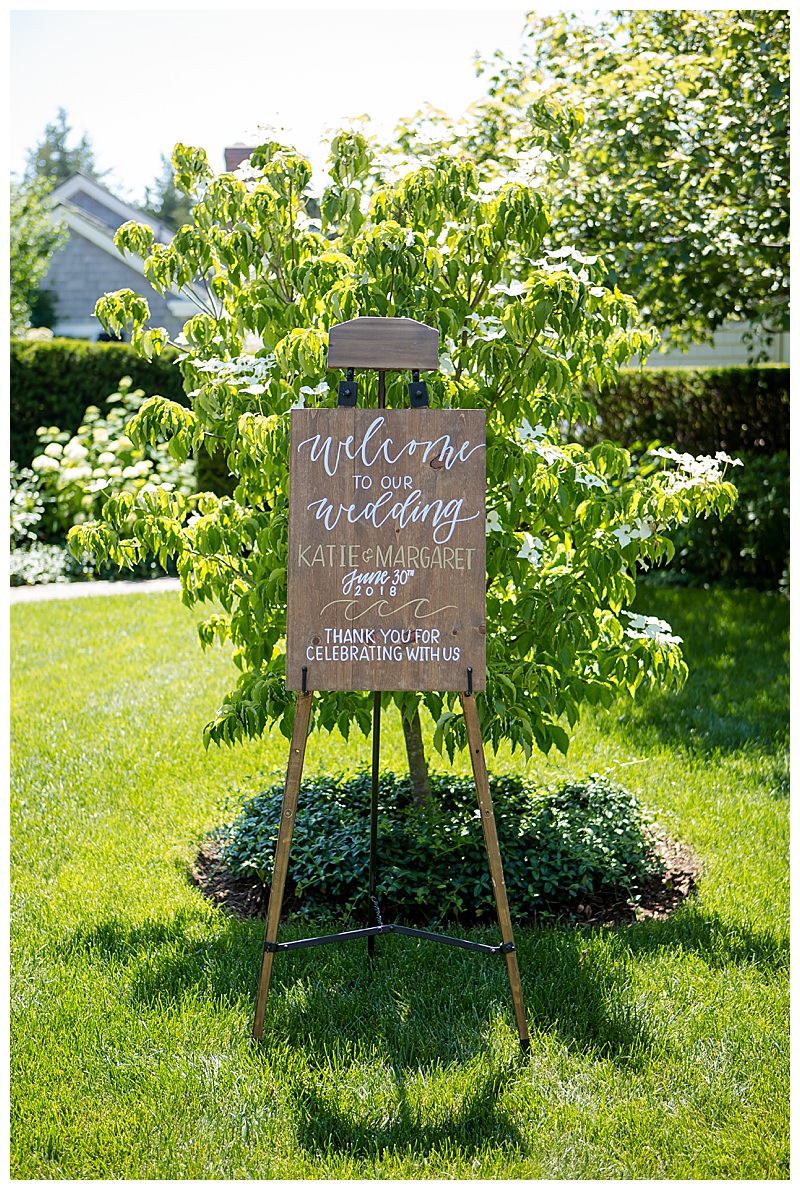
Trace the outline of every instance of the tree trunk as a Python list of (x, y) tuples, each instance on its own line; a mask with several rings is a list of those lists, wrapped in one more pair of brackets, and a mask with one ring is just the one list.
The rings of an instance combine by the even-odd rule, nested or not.
[(429, 801), (431, 796), (430, 782), (422, 737), (419, 713), (415, 711), (413, 716), (409, 721), (403, 713), (401, 715), (409, 766), (412, 794), (416, 803), (422, 805)]

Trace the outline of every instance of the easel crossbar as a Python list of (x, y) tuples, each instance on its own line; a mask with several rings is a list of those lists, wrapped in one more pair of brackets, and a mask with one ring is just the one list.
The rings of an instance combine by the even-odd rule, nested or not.
[(368, 938), (393, 933), (446, 944), (477, 952), (490, 954), (509, 953), (515, 949), (514, 944), (509, 942), (494, 946), (395, 924), (386, 924), (378, 926), (365, 928), (285, 942), (264, 940), (264, 952), (273, 953), (311, 947), (346, 940)]

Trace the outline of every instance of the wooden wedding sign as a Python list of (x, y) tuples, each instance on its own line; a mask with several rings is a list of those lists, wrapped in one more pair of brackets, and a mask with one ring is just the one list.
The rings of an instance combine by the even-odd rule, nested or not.
[[(328, 367), (346, 369), (347, 379), (340, 384), (338, 408), (292, 410), (290, 432), (286, 687), (298, 692), (268, 907), (252, 1036), (261, 1038), (274, 958), (278, 952), (356, 938), (366, 938), (371, 957), (375, 936), (396, 933), (505, 957), (519, 1037), (523, 1050), (529, 1046), (528, 1029), (475, 697), (486, 686), (485, 559), (485, 412), (478, 410), (432, 410), (419, 371), (438, 368), (438, 332), (411, 319), (363, 317), (330, 328)], [(378, 809), (381, 691), (459, 691), (502, 941), (496, 946), (382, 921), (378, 899)], [(368, 903), (371, 923), (367, 928), (285, 942), (277, 939), (314, 692), (322, 690), (373, 691), (373, 750)], [(385, 370), (410, 370), (409, 409), (385, 409)], [(378, 409), (357, 408), (356, 367), (379, 370)]]
[(291, 419), (287, 645), (286, 686), (294, 691), (306, 688), (325, 690), (460, 691), (467, 688), (467, 670), (471, 670), (473, 690), (485, 689), (485, 414), (482, 410), (374, 409), (294, 409)]

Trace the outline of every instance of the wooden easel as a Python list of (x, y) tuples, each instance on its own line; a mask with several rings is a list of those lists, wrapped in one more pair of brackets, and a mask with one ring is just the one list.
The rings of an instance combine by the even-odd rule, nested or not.
[[(266, 921), (264, 947), (259, 978), (253, 1032), (254, 1039), (261, 1039), (275, 953), (350, 939), (365, 938), (372, 957), (375, 936), (396, 933), (505, 957), (518, 1035), (523, 1051), (530, 1047), (529, 1035), (483, 746), (472, 684), (472, 669), (467, 671), (466, 689), (460, 695), (502, 942), (493, 946), (383, 922), (377, 898), (377, 821), (381, 703), (379, 690), (374, 693), (369, 889), (371, 922), (367, 928), (282, 943), (277, 941), (314, 693), (306, 687), (306, 666), (297, 700)], [(408, 319), (361, 318), (330, 328), (328, 367), (346, 369), (347, 379), (339, 385), (339, 407), (356, 406), (355, 368), (371, 368), (379, 371), (378, 408), (385, 408), (385, 370), (405, 370), (413, 372), (409, 392), (412, 407), (427, 406), (427, 390), (418, 373), (438, 369), (438, 331)]]

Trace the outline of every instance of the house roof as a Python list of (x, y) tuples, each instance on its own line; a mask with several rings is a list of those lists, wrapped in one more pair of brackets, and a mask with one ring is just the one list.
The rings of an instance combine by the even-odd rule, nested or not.
[(52, 191), (51, 198), (57, 205), (74, 206), (86, 214), (90, 214), (93, 206), (102, 208), (106, 216), (95, 216), (105, 225), (115, 230), (125, 222), (131, 220), (148, 225), (152, 228), (157, 242), (169, 243), (175, 230), (149, 214), (117, 197), (96, 181), (79, 172), (71, 176)]
[[(141, 278), (145, 278), (143, 261), (138, 257), (118, 249), (114, 242), (115, 231), (125, 222), (131, 220), (150, 226), (157, 242), (168, 244), (175, 232), (160, 221), (115, 196), (95, 181), (77, 172), (53, 190), (50, 197), (54, 207), (54, 217), (65, 223), (70, 230), (109, 254), (115, 261), (123, 263)], [(169, 290), (164, 296), (171, 313), (184, 318), (196, 312), (198, 305), (178, 290)]]

